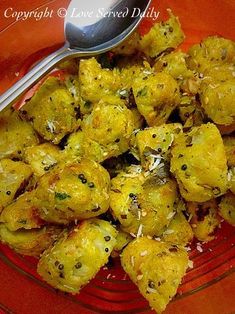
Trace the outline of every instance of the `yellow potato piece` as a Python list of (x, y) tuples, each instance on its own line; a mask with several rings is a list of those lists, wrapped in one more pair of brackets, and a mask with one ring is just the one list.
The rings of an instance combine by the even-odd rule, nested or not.
[(218, 65), (229, 63), (234, 63), (235, 59), (235, 43), (232, 41), (221, 37), (215, 36), (210, 36), (205, 39), (199, 44), (194, 45), (189, 49), (189, 53), (190, 57), (188, 61), (188, 66), (189, 64), (190, 69), (196, 70), (203, 73), (209, 68), (213, 66)]
[(100, 165), (93, 161), (82, 159), (79, 163), (75, 163), (66, 165), (62, 164), (39, 179), (38, 186), (36, 192), (36, 196), (40, 201), (40, 214), (41, 218), (49, 222), (52, 222), (66, 224), (77, 219), (84, 219), (97, 216), (107, 211), (109, 206), (109, 194), (110, 180), (108, 172)]
[(163, 233), (162, 239), (167, 242), (178, 245), (185, 246), (191, 242), (194, 236), (192, 229), (189, 223), (184, 216), (182, 212), (178, 212), (173, 218), (169, 225), (167, 230)]
[(172, 112), (180, 101), (178, 84), (169, 74), (163, 73), (158, 73), (147, 76), (141, 76), (135, 79), (133, 83), (133, 91), (138, 110), (143, 115), (147, 122), (149, 126), (157, 126), (162, 124), (166, 122)]
[(148, 239), (147, 237), (142, 237), (130, 243), (124, 250), (121, 257), (121, 262), (124, 269), (131, 279), (137, 286), (140, 292), (147, 300), (152, 308), (158, 313), (162, 313), (165, 309), (167, 305), (176, 293), (179, 286), (188, 266), (189, 260), (186, 251), (180, 247), (164, 242), (159, 242), (155, 240)]
[(34, 173), (37, 177), (39, 177), (43, 175), (54, 167), (60, 161), (60, 157), (61, 157), (59, 148), (49, 143), (43, 143), (43, 144), (36, 146), (26, 148), (24, 154), (24, 161), (29, 164)]
[(27, 192), (22, 195), (18, 198), (11, 204), (4, 208), (0, 217), (0, 222), (3, 222), (7, 228), (11, 231), (15, 231), (19, 229), (28, 229), (39, 228), (46, 223), (40, 218), (39, 214), (38, 205), (40, 202), (36, 199), (35, 195), (35, 191)]
[(188, 202), (187, 207), (188, 211), (191, 216), (190, 223), (195, 236), (199, 241), (207, 242), (213, 240), (215, 237), (215, 232), (220, 223), (220, 221), (217, 211), (218, 213), (218, 206), (215, 200), (211, 200), (204, 203), (198, 203)]
[(229, 168), (230, 167), (235, 167), (235, 137), (233, 136), (225, 136), (227, 137), (223, 137), (223, 142), (225, 147), (226, 155)]
[(166, 55), (164, 55), (158, 59), (156, 63), (154, 65), (154, 69), (157, 73), (160, 72), (164, 72), (170, 75), (175, 79), (176, 79), (180, 81), (194, 77), (194, 75), (193, 71), (188, 69), (186, 62), (187, 57), (189, 56), (187, 54), (180, 51), (176, 51)]
[(223, 142), (220, 134), (215, 125), (209, 123), (197, 127), (193, 127), (188, 133), (180, 134), (176, 138), (172, 149), (171, 170), (177, 180), (181, 194), (186, 201), (204, 202), (224, 194), (227, 190), (227, 161)]
[(230, 193), (225, 194), (219, 204), (219, 214), (230, 224), (234, 226), (235, 226), (235, 196), (233, 193), (229, 192)]
[(88, 59), (84, 59), (80, 60), (79, 70), (79, 74), (80, 92), (82, 100), (81, 107), (81, 113), (86, 114), (91, 112), (93, 108), (93, 104), (98, 103), (104, 97), (108, 95), (116, 95), (118, 91), (121, 87), (121, 80), (119, 71), (116, 69), (112, 70), (108, 69), (102, 69), (100, 65), (95, 58), (90, 58)]
[(0, 162), (0, 212), (18, 196), (22, 193), (27, 186), (32, 175), (32, 171), (29, 166), (20, 161), (13, 161), (9, 159), (2, 159)]
[(18, 253), (24, 255), (39, 257), (41, 253), (49, 247), (58, 237), (62, 230), (58, 227), (54, 226), (48, 226), (41, 229), (21, 230), (15, 231), (10, 231), (4, 224), (0, 224), (0, 238), (1, 242), (8, 245)]
[(182, 125), (177, 123), (175, 124), (164, 124), (158, 127), (153, 127), (141, 130), (135, 135), (134, 145), (135, 145), (139, 156), (141, 161), (141, 164), (145, 170), (149, 170), (153, 165), (157, 157), (165, 160), (170, 162), (170, 148), (172, 145), (174, 139), (182, 130)]
[(35, 132), (30, 124), (20, 119), (17, 112), (13, 112), (11, 109), (0, 112), (0, 117), (0, 159), (7, 158), (15, 158), (22, 159), (22, 155), (26, 147), (37, 145), (39, 141), (37, 136)]
[(200, 97), (203, 109), (204, 109), (208, 117), (215, 123), (221, 125), (229, 126), (234, 124), (235, 122), (235, 78), (224, 82), (212, 84), (204, 84)]
[(83, 222), (69, 231), (65, 230), (56, 243), (43, 254), (39, 262), (37, 270), (44, 280), (52, 286), (63, 291), (74, 293), (79, 293), (80, 289), (92, 279), (100, 269), (103, 266), (108, 262), (108, 258), (115, 245), (116, 241), (117, 232), (113, 226), (108, 222), (97, 219), (91, 219)]
[(138, 173), (139, 167), (133, 167), (126, 172), (122, 172), (116, 177), (111, 180), (110, 205), (114, 217), (119, 220), (121, 224), (121, 228), (125, 231), (135, 235), (142, 234), (144, 235), (157, 236), (161, 235), (170, 222), (174, 214), (172, 214), (175, 210), (174, 206), (177, 196), (177, 188), (175, 182), (169, 179), (160, 179), (154, 176), (145, 177), (143, 173)]
[(76, 130), (80, 125), (79, 117), (77, 116), (78, 108), (75, 104), (75, 101), (71, 94), (64, 84), (54, 77), (49, 77), (43, 84), (33, 97), (27, 103), (21, 110), (21, 116), (26, 120), (31, 121), (34, 128), (45, 140), (53, 142), (54, 144), (58, 144), (64, 136)]
[(183, 41), (185, 37), (183, 32), (178, 18), (174, 16), (170, 10), (168, 10), (170, 17), (167, 21), (158, 23), (155, 24), (146, 35), (141, 38), (140, 42), (140, 50), (146, 54), (146, 55), (151, 57), (155, 57), (159, 56), (162, 52), (173, 49), (179, 46)]

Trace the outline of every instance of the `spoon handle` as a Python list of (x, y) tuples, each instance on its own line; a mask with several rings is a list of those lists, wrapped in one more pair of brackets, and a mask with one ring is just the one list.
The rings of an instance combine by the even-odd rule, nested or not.
[(35, 66), (23, 77), (15, 84), (4, 93), (0, 97), (0, 112), (9, 105), (13, 103), (37, 82), (54, 67), (57, 63), (71, 55), (71, 53), (66, 45), (51, 54), (41, 61)]

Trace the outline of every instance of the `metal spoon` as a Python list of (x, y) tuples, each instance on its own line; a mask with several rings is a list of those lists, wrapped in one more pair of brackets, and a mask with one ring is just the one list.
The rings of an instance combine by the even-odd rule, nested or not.
[[(143, 17), (145, 12), (148, 8), (151, 0), (84, 0), (82, 1), (72, 0), (67, 10), (67, 14), (64, 22), (65, 30), (66, 42), (64, 46), (41, 61), (33, 68), (21, 79), (3, 94), (0, 98), (0, 111), (17, 100), (25, 92), (29, 89), (58, 63), (63, 60), (74, 57), (89, 56), (103, 53), (113, 48), (118, 45), (129, 36), (138, 25)], [(137, 11), (141, 14), (132, 14)]]

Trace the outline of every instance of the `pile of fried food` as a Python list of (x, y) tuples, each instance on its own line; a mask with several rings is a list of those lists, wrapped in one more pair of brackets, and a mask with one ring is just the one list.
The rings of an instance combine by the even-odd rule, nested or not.
[(235, 43), (230, 40), (213, 36), (194, 46), (186, 53), (176, 49), (185, 39), (178, 19), (171, 12), (168, 21), (155, 24), (147, 34), (142, 36), (136, 32), (121, 46), (100, 57), (67, 61), (59, 66), (59, 75), (51, 74), (43, 81), (35, 94), (19, 111), (7, 110), (0, 114), (0, 240), (21, 254), (39, 257), (38, 272), (45, 281), (55, 288), (75, 294), (94, 277), (111, 256), (120, 256), (123, 268), (155, 311), (160, 314), (175, 294), (190, 263), (186, 247), (195, 237), (198, 241), (207, 242), (214, 238), (215, 231), (223, 219), (235, 226), (235, 95)]

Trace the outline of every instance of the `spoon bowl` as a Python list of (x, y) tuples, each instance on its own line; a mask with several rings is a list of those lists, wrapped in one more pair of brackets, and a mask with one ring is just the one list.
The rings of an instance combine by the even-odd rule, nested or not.
[[(70, 48), (72, 48), (89, 53), (91, 52), (98, 53), (108, 50), (116, 46), (121, 42), (134, 30), (141, 20), (140, 12), (143, 14), (148, 7), (150, 1), (136, 0), (103, 0), (98, 3), (95, 3), (90, 0), (78, 5), (76, 0), (71, 1), (65, 21), (65, 34)], [(135, 8), (138, 8), (138, 12), (135, 14)]]
[[(150, 4), (151, 0), (144, 1), (142, 0), (102, 0), (98, 1), (90, 0), (76, 1), (78, 0), (72, 0), (69, 5), (66, 14), (64, 25), (66, 41), (63, 47), (53, 53), (41, 61), (34, 67), (22, 78), (2, 95), (0, 97), (0, 111), (17, 101), (20, 97), (36, 83), (56, 65), (60, 62), (67, 59), (75, 57), (98, 55), (107, 51), (117, 46), (131, 34), (136, 28), (144, 16)], [(137, 8), (139, 14), (133, 14)]]

